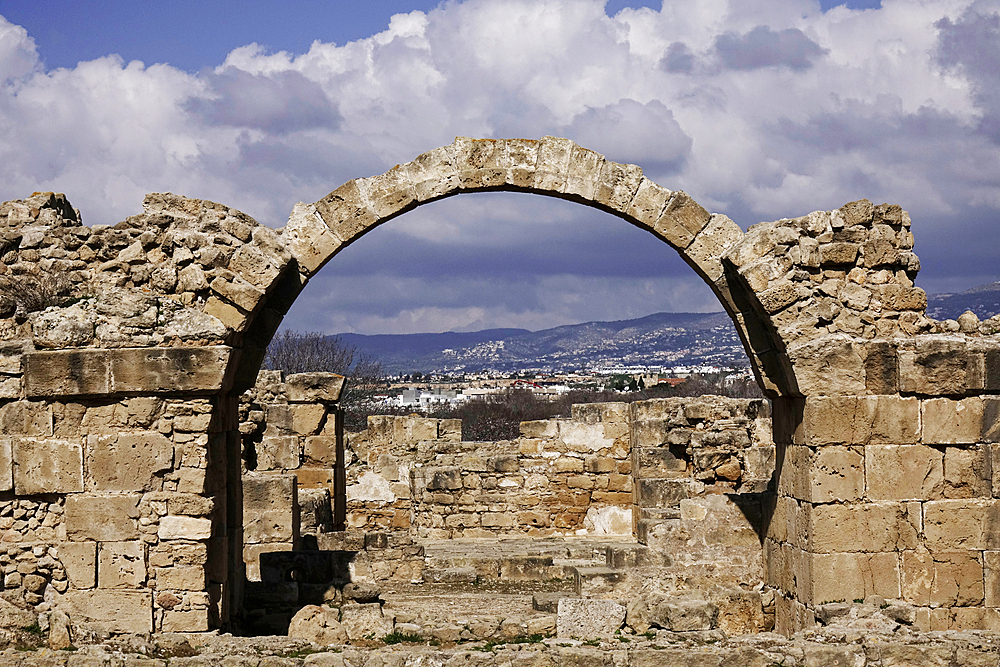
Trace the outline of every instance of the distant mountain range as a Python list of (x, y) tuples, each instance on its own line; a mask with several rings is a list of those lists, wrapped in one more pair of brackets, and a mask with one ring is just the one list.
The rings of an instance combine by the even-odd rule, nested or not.
[(495, 329), (471, 333), (384, 335), (339, 334), (341, 339), (381, 361), (386, 372), (391, 374), (434, 371), (455, 373), (478, 372), (486, 370), (510, 371), (531, 370), (553, 372), (568, 372), (587, 368), (637, 365), (658, 366), (699, 365), (708, 364), (720, 366), (747, 365), (747, 359), (731, 321), (725, 313), (657, 313), (639, 319), (569, 325), (533, 332), (521, 329)]
[[(749, 365), (747, 358), (731, 321), (724, 312), (714, 313), (658, 313), (637, 319), (569, 325), (533, 332), (522, 329), (493, 329), (468, 333), (444, 333), (385, 335), (339, 334), (340, 338), (362, 352), (378, 358), (388, 374), (441, 372), (458, 373), (480, 372), (484, 370), (566, 372), (600, 367), (635, 366)], [(956, 318), (966, 310), (973, 310), (982, 320), (1000, 312), (1000, 282), (984, 285), (956, 294), (928, 295), (928, 315), (936, 319)]]
[(955, 319), (967, 310), (972, 310), (982, 321), (1000, 312), (1000, 281), (979, 286), (960, 293), (928, 295), (928, 302), (927, 315), (938, 320)]

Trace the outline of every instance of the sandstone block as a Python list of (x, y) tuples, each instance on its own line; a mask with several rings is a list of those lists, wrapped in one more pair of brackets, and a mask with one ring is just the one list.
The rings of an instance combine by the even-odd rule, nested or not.
[(206, 608), (203, 609), (179, 610), (170, 610), (164, 611), (163, 615), (161, 631), (167, 633), (196, 632), (206, 632), (210, 629), (209, 618), (209, 610)]
[(139, 536), (136, 521), (139, 516), (138, 506), (140, 495), (96, 496), (74, 494), (67, 496), (65, 515), (67, 537), (73, 541), (97, 540), (103, 542), (117, 542), (135, 539)]
[(918, 544), (919, 512), (914, 517), (907, 503), (867, 503), (816, 505), (809, 511), (809, 550), (820, 553), (827, 553), (857, 551), (870, 552), (889, 552), (916, 548)]
[(160, 348), (125, 348), (108, 351), (113, 390), (122, 393), (132, 392), (144, 393), (216, 392), (222, 388), (231, 348), (223, 346)]
[(994, 443), (1000, 442), (1000, 399), (987, 397), (983, 399), (983, 422), (981, 432), (981, 442)]
[(636, 165), (624, 164), (606, 160), (603, 164), (595, 196), (595, 202), (622, 213), (627, 213), (643, 178), (642, 169)]
[(687, 248), (693, 240), (710, 222), (712, 216), (706, 210), (682, 191), (671, 192), (659, 218), (654, 225), (654, 231), (671, 245), (676, 248), (681, 249)]
[(713, 282), (717, 281), (723, 274), (721, 258), (741, 241), (744, 235), (739, 226), (723, 214), (712, 214), (708, 223), (695, 237), (688, 246), (685, 253), (689, 261), (693, 261), (700, 273)]
[(289, 624), (288, 637), (303, 639), (320, 645), (343, 644), (348, 640), (347, 634), (339, 620), (339, 610), (330, 607), (313, 605), (308, 605), (297, 611)]
[(628, 210), (628, 215), (648, 228), (652, 228), (658, 220), (672, 192), (643, 177)]
[(197, 541), (210, 539), (212, 532), (212, 523), (210, 519), (184, 516), (171, 516), (161, 517), (158, 533), (159, 540), (186, 540)]
[(459, 177), (460, 187), (464, 189), (476, 189), (492, 187), (503, 185), (506, 179), (506, 167), (504, 158), (505, 146), (503, 140), (483, 139), (473, 139), (465, 137), (457, 137), (452, 145), (456, 167)]
[(451, 146), (447, 146), (434, 149), (421, 155), (403, 166), (407, 173), (417, 201), (423, 202), (438, 198), (457, 189), (459, 185), (459, 179), (454, 155)]
[(861, 497), (865, 490), (865, 475), (864, 458), (857, 449), (837, 446), (817, 448), (812, 458), (808, 476), (809, 487), (803, 499), (816, 502), (850, 501)]
[(24, 438), (17, 437), (12, 439), (13, 477), (14, 488), (18, 495), (31, 495), (45, 493), (69, 493), (83, 491), (82, 446), (77, 442), (58, 439)]
[(341, 624), (348, 637), (352, 641), (360, 640), (369, 635), (374, 634), (375, 638), (381, 638), (393, 631), (393, 618), (384, 615), (379, 603), (371, 603), (369, 604), (354, 604), (346, 605), (341, 608)]
[(323, 405), (315, 403), (307, 404), (269, 404), (265, 406), (265, 419), (268, 427), (266, 431), (266, 435), (312, 435), (320, 432), (327, 411)]
[(983, 415), (983, 401), (978, 397), (971, 397), (957, 401), (944, 398), (928, 399), (921, 402), (922, 442), (930, 444), (978, 443), (982, 431)]
[(880, 395), (880, 396), (859, 397), (859, 404), (866, 403), (865, 409), (870, 421), (870, 434), (867, 442), (875, 444), (918, 444), (921, 434), (920, 423), (920, 401), (914, 397)]
[(287, 399), (292, 402), (307, 402), (336, 403), (339, 399), (345, 383), (346, 377), (332, 373), (311, 372), (288, 375), (285, 382)]
[(174, 447), (172, 442), (157, 431), (145, 431), (136, 433), (122, 433), (118, 435), (91, 435), (87, 437), (87, 469), (95, 491), (141, 491), (158, 490), (159, 482), (155, 475), (171, 470), (174, 460)]
[(591, 150), (572, 144), (569, 164), (567, 172), (565, 192), (591, 202), (595, 197), (602, 168), (605, 161), (604, 156)]
[(264, 436), (257, 448), (257, 470), (286, 470), (298, 468), (301, 463), (299, 440), (298, 436), (292, 435), (290, 436)]
[(994, 608), (1000, 607), (1000, 552), (996, 551), (983, 551), (984, 578), (984, 602), (987, 607)]
[(336, 463), (336, 438), (333, 436), (311, 436), (306, 438), (303, 449), (303, 453), (306, 464), (320, 465), (332, 468)]
[(204, 591), (206, 584), (206, 575), (205, 568), (200, 566), (187, 566), (177, 565), (175, 566), (155, 569), (157, 590), (175, 590)]
[(937, 335), (918, 336), (913, 340), (913, 349), (899, 349), (900, 391), (933, 396), (964, 394), (967, 389), (967, 370), (970, 360), (964, 337), (958, 336)]
[(506, 167), (505, 181), (509, 184), (521, 188), (531, 188), (534, 183), (540, 142), (535, 140), (519, 139), (505, 139), (506, 151), (504, 163)]
[(98, 542), (63, 542), (58, 544), (59, 558), (74, 589), (86, 589), (96, 587), (97, 562), (96, 558)]
[(224, 328), (235, 331), (242, 331), (243, 328), (247, 321), (247, 313), (241, 309), (225, 300), (213, 295), (206, 301), (203, 311), (204, 314), (216, 319)]
[(267, 291), (276, 280), (287, 263), (287, 256), (281, 257), (260, 247), (268, 243), (267, 236), (273, 235), (273, 231), (256, 227), (253, 231), (253, 243), (240, 245), (233, 254), (228, 265), (229, 270), (239, 275), (262, 292)]
[(12, 441), (10, 437), (4, 436), (0, 436), (0, 491), (13, 491), (13, 462)]
[(29, 352), (24, 354), (24, 379), (26, 397), (42, 397), (88, 395), (106, 395), (111, 391), (108, 350), (98, 349), (43, 352)]
[(357, 182), (373, 210), (379, 218), (385, 218), (401, 212), (415, 202), (416, 196), (409, 178), (409, 170), (402, 166), (397, 165), (385, 173), (368, 178), (358, 180)]
[(866, 392), (864, 363), (860, 353), (862, 349), (849, 337), (842, 335), (829, 335), (803, 344), (790, 346), (788, 350), (788, 355), (792, 363), (799, 391), (805, 396), (836, 395), (864, 395)]
[(979, 552), (964, 551), (955, 553), (937, 552), (904, 552), (902, 556), (902, 598), (913, 605), (942, 607), (982, 605), (984, 599), (983, 566)]
[(538, 144), (537, 159), (533, 185), (533, 189), (556, 192), (564, 192), (572, 151), (575, 143), (568, 139), (549, 136), (544, 136)]
[(894, 343), (882, 340), (874, 340), (866, 342), (865, 347), (864, 362), (867, 388), (869, 393), (877, 395), (888, 395), (895, 394), (899, 389), (899, 375), (897, 349)]
[(144, 587), (146, 579), (145, 548), (143, 542), (132, 541), (128, 542), (108, 542), (100, 544), (98, 556), (98, 587), (102, 589), (115, 588), (136, 589)]
[(300, 202), (294, 206), (288, 222), (282, 231), (282, 237), (286, 246), (298, 263), (301, 272), (311, 276), (336, 252), (342, 242), (333, 235), (312, 204), (305, 204)]
[(992, 500), (945, 500), (929, 501), (924, 503), (924, 531), (927, 548), (937, 551), (956, 551), (968, 549), (991, 549), (1000, 548), (1000, 536), (997, 532), (1000, 527), (1000, 502)]
[(900, 598), (899, 571), (899, 559), (897, 553), (832, 553), (810, 555), (812, 600), (816, 603), (823, 604), (827, 602), (865, 598), (871, 595), (879, 595), (888, 599)]
[(595, 600), (564, 597), (559, 599), (557, 610), (557, 637), (585, 639), (611, 638), (624, 622), (626, 614), (626, 608), (615, 602), (608, 600)]
[(243, 476), (244, 499), (244, 539), (247, 544), (279, 542), (295, 543), (298, 539), (298, 505), (296, 477), (292, 475), (247, 474)]
[(107, 591), (98, 589), (86, 591), (68, 590), (63, 599), (74, 622), (98, 627), (113, 633), (148, 633), (152, 631), (152, 598), (150, 592), (128, 591)]
[(865, 462), (867, 489), (867, 497), (872, 500), (921, 500), (939, 497), (944, 478), (943, 455), (938, 449), (923, 445), (868, 445), (865, 449)]
[(949, 498), (965, 498), (984, 497), (989, 498), (992, 494), (991, 490), (992, 474), (992, 461), (988, 444), (968, 447), (946, 447), (944, 453), (944, 468), (945, 496)]
[(268, 543), (266, 544), (245, 544), (243, 551), (243, 560), (246, 566), (246, 574), (248, 581), (253, 581), (257, 582), (261, 581), (260, 555), (264, 553), (272, 553), (280, 551), (293, 551), (293, 543)]

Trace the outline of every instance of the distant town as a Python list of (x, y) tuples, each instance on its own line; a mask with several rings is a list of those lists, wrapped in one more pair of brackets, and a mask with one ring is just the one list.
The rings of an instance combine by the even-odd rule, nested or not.
[(388, 390), (373, 397), (375, 401), (390, 407), (427, 411), (448, 407), (455, 407), (471, 400), (481, 399), (512, 390), (523, 390), (531, 393), (537, 398), (554, 400), (575, 390), (612, 391), (625, 392), (642, 390), (661, 385), (678, 386), (693, 376), (708, 378), (715, 384), (727, 385), (753, 380), (751, 369), (745, 366), (678, 366), (674, 367), (618, 366), (597, 367), (573, 373), (554, 373), (527, 371), (510, 372), (493, 370), (475, 373), (453, 374), (441, 372), (404, 374), (388, 376)]

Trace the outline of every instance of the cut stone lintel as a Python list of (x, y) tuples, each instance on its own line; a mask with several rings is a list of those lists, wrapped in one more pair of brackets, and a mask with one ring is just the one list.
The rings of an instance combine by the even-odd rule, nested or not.
[(25, 393), (28, 398), (46, 398), (68, 396), (97, 396), (136, 393), (145, 394), (213, 394), (223, 390), (231, 349), (225, 346), (202, 347), (94, 349), (30, 352), (25, 354)]

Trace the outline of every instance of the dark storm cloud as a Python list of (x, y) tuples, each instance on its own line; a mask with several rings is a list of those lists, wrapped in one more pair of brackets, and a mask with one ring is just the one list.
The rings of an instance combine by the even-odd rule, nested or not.
[(694, 56), (689, 47), (685, 44), (681, 42), (674, 42), (668, 48), (660, 64), (666, 71), (676, 73), (692, 73), (694, 66)]
[(995, 141), (1000, 141), (1000, 13), (984, 15), (969, 8), (955, 23), (946, 17), (936, 22), (935, 26), (939, 32), (936, 59), (943, 68), (961, 71), (969, 80), (974, 92), (974, 101), (983, 112), (980, 129)]
[(767, 26), (761, 25), (744, 34), (729, 32), (717, 37), (715, 41), (715, 49), (723, 66), (728, 69), (747, 71), (770, 67), (786, 67), (795, 71), (803, 71), (811, 68), (816, 60), (827, 54), (828, 50), (821, 47), (810, 39), (800, 30), (792, 28), (776, 31)]
[(211, 124), (258, 129), (277, 135), (313, 128), (337, 129), (342, 119), (320, 85), (297, 72), (287, 70), (267, 75), (250, 73), (230, 66), (220, 73), (213, 72), (203, 76), (210, 88), (209, 95), (188, 100), (187, 110)]

